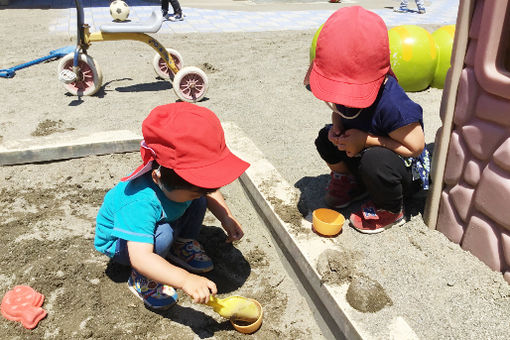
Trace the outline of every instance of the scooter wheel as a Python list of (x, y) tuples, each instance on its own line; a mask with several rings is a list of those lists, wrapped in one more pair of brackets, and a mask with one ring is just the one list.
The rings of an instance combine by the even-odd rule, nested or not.
[[(77, 80), (69, 83), (64, 83), (64, 88), (73, 95), (84, 96), (90, 96), (95, 94), (102, 86), (102, 73), (96, 61), (88, 55), (80, 53), (78, 59), (79, 74), (77, 76)], [(65, 69), (73, 71), (74, 56), (74, 52), (72, 52), (63, 57), (60, 61), (58, 67), (58, 75)]]
[(173, 88), (176, 94), (181, 100), (194, 103), (200, 101), (205, 95), (207, 91), (208, 87), (208, 80), (205, 72), (198, 68), (193, 66), (189, 66), (183, 68), (179, 70), (175, 76), (173, 83)]
[[(175, 76), (163, 58), (157, 53), (156, 53), (153, 59), (153, 66), (155, 71), (157, 75), (164, 79), (170, 79), (172, 82)], [(169, 55), (173, 60), (175, 64), (179, 70), (183, 67), (183, 59), (179, 52), (170, 48), (166, 48)]]

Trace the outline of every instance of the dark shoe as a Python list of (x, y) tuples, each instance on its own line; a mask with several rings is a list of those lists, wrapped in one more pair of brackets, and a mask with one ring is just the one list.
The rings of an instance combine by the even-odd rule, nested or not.
[(425, 8), (423, 7), (418, 7), (418, 13), (421, 14), (425, 14), (426, 12)]
[(167, 15), (166, 17), (168, 20), (173, 22), (178, 21), (183, 21), (184, 19), (182, 14), (175, 14), (175, 13), (171, 15)]
[(402, 209), (396, 213), (381, 209), (377, 209), (372, 202), (368, 202), (363, 204), (360, 211), (351, 214), (350, 218), (350, 222), (353, 227), (362, 233), (372, 234), (379, 233), (393, 226), (403, 225), (406, 221), (405, 221)]
[(393, 11), (399, 13), (405, 13), (409, 12), (409, 9), (406, 7), (397, 7), (399, 8), (394, 8)]
[(194, 273), (205, 273), (211, 271), (214, 267), (212, 260), (210, 258), (205, 252), (202, 246), (198, 241), (191, 239), (176, 239), (174, 242), (167, 257), (167, 259), (187, 270)]
[(356, 180), (352, 177), (347, 175), (331, 172), (331, 178), (327, 188), (327, 192), (324, 198), (325, 202), (329, 207), (338, 209), (347, 207), (349, 205), (353, 202), (361, 199), (367, 196), (367, 194), (358, 184)]
[(143, 301), (146, 306), (153, 309), (161, 310), (165, 310), (171, 307), (176, 303), (178, 296), (174, 288), (170, 286), (161, 284), (147, 278), (132, 268), (132, 272), (128, 280), (128, 287), (133, 294)]

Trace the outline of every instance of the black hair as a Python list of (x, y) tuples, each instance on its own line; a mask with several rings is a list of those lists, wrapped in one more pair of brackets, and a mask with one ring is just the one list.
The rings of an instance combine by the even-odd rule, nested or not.
[(153, 161), (152, 170), (160, 169), (161, 178), (160, 176), (161, 183), (166, 190), (169, 191), (180, 189), (189, 190), (196, 192), (202, 195), (206, 195), (216, 191), (220, 188), (205, 188), (194, 185), (190, 183), (177, 174), (173, 169), (168, 168), (161, 166), (155, 161)]

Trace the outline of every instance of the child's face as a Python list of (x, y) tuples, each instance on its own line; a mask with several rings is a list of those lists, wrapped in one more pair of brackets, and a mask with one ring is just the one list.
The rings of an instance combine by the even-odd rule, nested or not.
[(191, 190), (183, 189), (176, 189), (171, 191), (167, 191), (163, 186), (159, 186), (167, 198), (175, 202), (184, 202), (196, 199), (201, 197), (203, 193), (199, 193)]
[(204, 193), (202, 193), (188, 189), (175, 189), (170, 191), (165, 188), (161, 183), (161, 175), (159, 170), (152, 170), (152, 178), (154, 182), (163, 192), (168, 199), (177, 202), (184, 202), (193, 200), (202, 197)]

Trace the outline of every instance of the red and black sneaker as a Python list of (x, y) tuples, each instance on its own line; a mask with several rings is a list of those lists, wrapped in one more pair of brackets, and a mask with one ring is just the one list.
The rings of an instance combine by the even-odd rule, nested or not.
[(328, 185), (326, 194), (324, 198), (325, 202), (329, 207), (338, 209), (347, 207), (349, 205), (353, 202), (361, 199), (367, 196), (367, 192), (360, 187), (355, 179), (351, 176), (334, 172), (331, 172), (331, 178)]
[(350, 218), (350, 222), (353, 227), (362, 233), (372, 234), (379, 233), (393, 226), (403, 225), (405, 222), (404, 214), (402, 209), (396, 213), (381, 209), (377, 209), (372, 202), (368, 202), (362, 205), (361, 210), (351, 214)]

